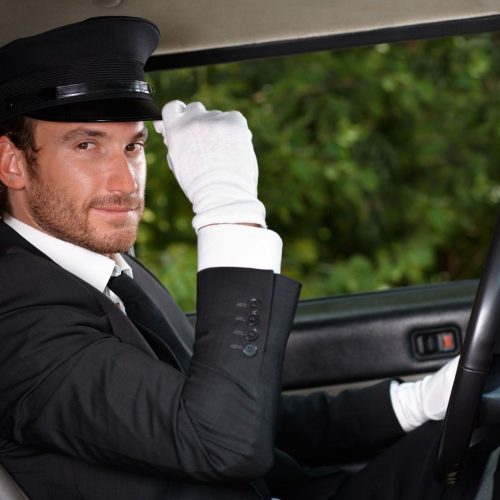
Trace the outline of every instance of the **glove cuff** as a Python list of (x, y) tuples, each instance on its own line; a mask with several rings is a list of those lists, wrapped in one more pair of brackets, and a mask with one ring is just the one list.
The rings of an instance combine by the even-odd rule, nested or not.
[(409, 432), (415, 429), (425, 422), (427, 419), (423, 413), (422, 409), (421, 390), (420, 392), (421, 381), (400, 383), (393, 381), (390, 388), (390, 396), (394, 412), (402, 428), (405, 432)]
[(198, 214), (193, 219), (192, 224), (196, 232), (203, 227), (215, 224), (226, 224), (247, 223), (256, 224), (266, 229), (267, 227), (265, 220), (266, 211), (264, 205), (258, 199), (245, 201), (231, 202), (221, 206), (216, 207)]

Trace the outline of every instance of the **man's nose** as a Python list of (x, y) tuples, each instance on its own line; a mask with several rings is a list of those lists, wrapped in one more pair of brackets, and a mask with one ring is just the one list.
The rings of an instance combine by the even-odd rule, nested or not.
[(119, 154), (115, 154), (110, 161), (109, 170), (109, 174), (107, 180), (107, 189), (111, 192), (118, 192), (126, 194), (131, 194), (136, 192), (138, 188), (138, 182), (136, 169), (124, 153)]

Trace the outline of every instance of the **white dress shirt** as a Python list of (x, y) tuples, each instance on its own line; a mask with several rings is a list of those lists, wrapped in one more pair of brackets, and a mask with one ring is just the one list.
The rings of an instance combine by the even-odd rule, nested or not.
[(280, 273), (282, 248), (282, 241), (278, 234), (270, 230), (261, 228), (237, 224), (219, 224), (204, 227), (198, 231), (198, 270), (214, 267), (238, 267), (268, 270), (273, 270), (276, 274)]

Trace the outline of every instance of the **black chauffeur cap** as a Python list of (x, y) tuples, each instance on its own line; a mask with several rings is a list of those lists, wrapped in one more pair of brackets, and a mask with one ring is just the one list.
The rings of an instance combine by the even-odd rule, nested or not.
[(145, 80), (144, 65), (158, 44), (159, 32), (154, 24), (144, 19), (132, 17), (97, 17), (42, 33), (31, 37), (15, 40), (0, 49), (0, 122), (19, 115), (24, 115), (44, 120), (65, 122), (130, 121), (161, 119), (161, 109), (152, 101), (152, 89)]

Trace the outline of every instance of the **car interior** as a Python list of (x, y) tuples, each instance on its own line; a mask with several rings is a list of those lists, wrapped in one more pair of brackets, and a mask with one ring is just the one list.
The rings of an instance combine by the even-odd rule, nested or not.
[[(480, 285), (477, 279), (413, 285), (389, 289), (300, 300), (286, 352), (283, 390), (292, 393), (302, 393), (321, 388), (335, 394), (347, 388), (362, 387), (387, 378), (414, 380), (435, 371), (466, 348), (459, 388), (454, 389), (450, 412), (445, 424), (439, 468), (441, 476), (450, 483), (456, 480), (473, 431), (487, 374), (491, 367), (495, 341), (495, 327), (500, 321), (493, 305), (500, 299), (500, 292), (491, 278), (500, 264), (495, 259), (500, 238), (497, 234)], [(354, 0), (333, 2), (326, 0), (255, 0), (251, 2), (223, 0), (148, 0), (26, 0), (19, 2), (0, 1), (5, 13), (0, 19), (0, 46), (15, 39), (95, 16), (139, 16), (155, 21), (161, 32), (160, 45), (146, 67), (150, 71), (169, 70), (322, 51), (330, 51), (387, 43), (500, 31), (500, 6), (492, 0), (435, 1), (423, 0), (416, 2)], [(0, 463), (0, 500), (14, 500), (27, 498)], [(478, 406), (471, 406), (466, 396), (473, 393)], [(472, 373), (480, 371), (481, 377), (476, 380)], [(195, 314), (189, 314), (190, 321), (196, 321)], [(464, 438), (457, 444), (457, 434)], [(465, 419), (464, 408), (470, 408)], [(490, 395), (492, 383), (487, 383)]]

